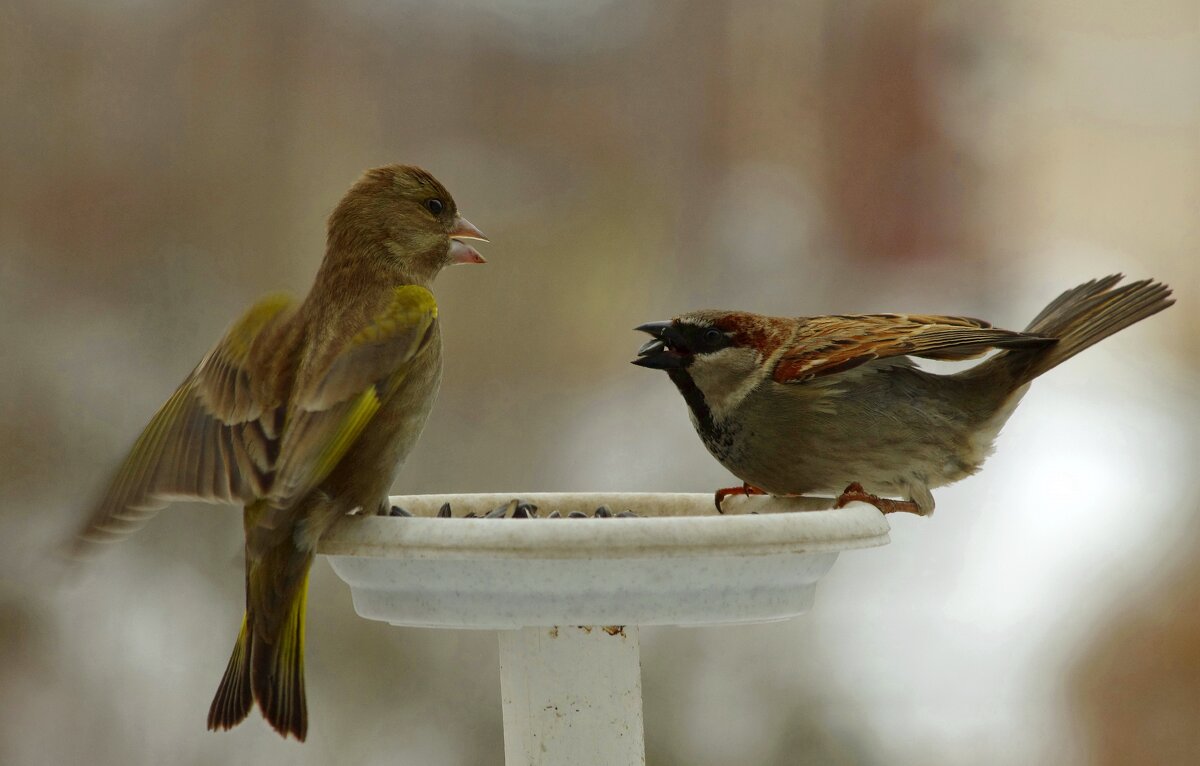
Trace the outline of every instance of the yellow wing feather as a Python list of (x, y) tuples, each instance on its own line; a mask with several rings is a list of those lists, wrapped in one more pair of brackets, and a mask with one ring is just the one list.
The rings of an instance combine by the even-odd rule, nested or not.
[(276, 505), (285, 505), (321, 482), (337, 465), (383, 405), (399, 387), (408, 372), (407, 366), (428, 340), (437, 315), (436, 302), (430, 290), (417, 286), (397, 287), (390, 302), (372, 321), (353, 336), (324, 372), (304, 390), (297, 393), (284, 428), (281, 461), (271, 499)]
[(246, 366), (254, 340), (267, 328), (287, 319), (294, 302), (285, 295), (270, 295), (253, 305), (228, 331), (157, 412), (135, 442), (104, 495), (79, 534), (72, 552), (80, 554), (88, 542), (117, 540), (135, 531), (171, 499), (191, 499), (222, 503), (246, 503), (263, 492), (270, 468), (255, 449), (281, 401), (263, 400), (261, 391), (253, 387)]

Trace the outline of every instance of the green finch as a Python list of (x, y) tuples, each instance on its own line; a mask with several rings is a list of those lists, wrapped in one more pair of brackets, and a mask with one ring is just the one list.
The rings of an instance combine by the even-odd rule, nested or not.
[(357, 511), (372, 513), (388, 508), (388, 492), (399, 467), (419, 437), (438, 391), (442, 368), (437, 305), (428, 287), (445, 265), (485, 262), (465, 240), (486, 238), (459, 214), (450, 193), (427, 172), (411, 166), (393, 165), (370, 170), (348, 191), (329, 218), (326, 253), (309, 294), (301, 303), (281, 295), (265, 297), (240, 318), (175, 391), (142, 432), (77, 541), (76, 551), (93, 541), (116, 540), (133, 531), (170, 500), (185, 499), (244, 505), (246, 608), (242, 627), (208, 715), (209, 729), (229, 729), (245, 719), (256, 699), (265, 719), (282, 735), (305, 740), (307, 723), (303, 660), (307, 579), (318, 540), (338, 517)]

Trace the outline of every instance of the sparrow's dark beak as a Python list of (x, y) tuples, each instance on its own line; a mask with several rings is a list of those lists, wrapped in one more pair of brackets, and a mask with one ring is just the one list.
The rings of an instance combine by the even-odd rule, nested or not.
[(681, 353), (678, 332), (670, 321), (650, 322), (639, 326), (635, 330), (650, 334), (653, 338), (641, 346), (637, 352), (638, 356), (632, 363), (639, 366), (654, 369), (678, 369), (687, 366), (689, 355)]
[(472, 247), (462, 240), (468, 240), (489, 241), (478, 228), (459, 215), (455, 221), (454, 227), (449, 233), (450, 241), (449, 260), (451, 264), (481, 264), (487, 261)]

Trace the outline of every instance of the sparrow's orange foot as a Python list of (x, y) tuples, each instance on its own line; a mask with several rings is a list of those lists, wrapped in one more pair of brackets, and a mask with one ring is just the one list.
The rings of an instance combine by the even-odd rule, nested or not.
[(726, 497), (734, 495), (763, 495), (767, 494), (765, 491), (748, 483), (744, 482), (741, 487), (734, 487), (718, 489), (715, 493), (714, 498), (716, 508), (719, 513), (723, 513), (722, 504)]
[(885, 514), (897, 512), (906, 512), (921, 515), (921, 511), (916, 503), (912, 501), (902, 501), (880, 497), (866, 492), (860, 483), (855, 482), (850, 484), (836, 500), (833, 507), (840, 508), (851, 502), (858, 501), (864, 502), (872, 505)]

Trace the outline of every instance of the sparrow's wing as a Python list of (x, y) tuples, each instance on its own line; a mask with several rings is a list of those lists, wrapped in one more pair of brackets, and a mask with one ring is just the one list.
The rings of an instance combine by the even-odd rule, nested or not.
[(293, 301), (279, 294), (262, 299), (237, 321), (157, 412), (136, 441), (105, 494), (75, 542), (74, 553), (80, 553), (88, 543), (114, 541), (134, 532), (170, 500), (189, 499), (220, 503), (244, 504), (264, 495), (270, 483), (284, 399), (283, 391), (272, 390), (272, 381), (256, 379), (248, 368), (251, 346), (263, 333), (278, 327), (293, 313)]
[(396, 289), (390, 305), (357, 333), (332, 360), (324, 372), (295, 394), (285, 424), (276, 478), (269, 497), (276, 506), (286, 506), (320, 483), (333, 470), (380, 408), (398, 388), (410, 371), (412, 360), (430, 341), (437, 316), (437, 305), (430, 290), (417, 286), (404, 286)]
[(881, 314), (871, 315), (813, 317), (801, 320), (798, 330), (774, 368), (773, 379), (781, 383), (799, 383), (813, 378), (842, 372), (876, 359), (900, 356), (912, 356), (943, 360), (964, 360), (979, 356), (994, 348), (1036, 347), (1054, 343), (1055, 339), (994, 328), (987, 322), (970, 318), (945, 316)]

